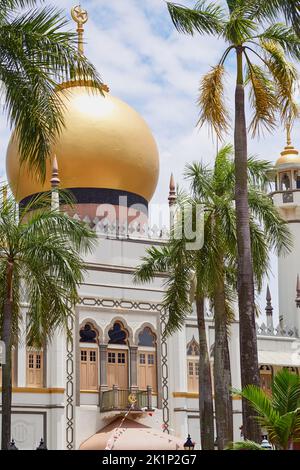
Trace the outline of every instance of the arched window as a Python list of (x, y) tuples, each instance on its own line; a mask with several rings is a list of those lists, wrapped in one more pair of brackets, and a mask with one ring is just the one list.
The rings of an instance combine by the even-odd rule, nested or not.
[(282, 188), (283, 190), (287, 190), (291, 189), (290, 177), (289, 176), (287, 173), (284, 173), (282, 177)]
[(121, 321), (116, 321), (113, 326), (108, 332), (109, 342), (108, 340), (107, 363), (108, 385), (110, 389), (114, 385), (118, 385), (120, 389), (128, 389), (128, 340), (129, 336), (128, 332)]
[(272, 386), (273, 373), (273, 369), (272, 366), (268, 365), (261, 365), (260, 368), (260, 377), (261, 387), (266, 393), (271, 394)]
[(157, 391), (157, 366), (156, 343), (156, 335), (152, 331), (150, 327), (145, 327), (140, 333), (138, 337), (138, 386), (141, 391), (147, 388), (147, 386), (151, 386), (153, 391)]
[(191, 341), (188, 343), (187, 348), (187, 355), (190, 356), (199, 356), (200, 352), (199, 345), (195, 339), (194, 336)]
[(86, 323), (83, 328), (80, 329), (80, 342), (83, 343), (97, 343), (98, 332), (97, 331), (90, 323)]
[(199, 356), (200, 352), (199, 345), (193, 336), (191, 341), (187, 344), (187, 371), (188, 391), (194, 393), (199, 393)]
[(108, 333), (109, 339), (108, 344), (112, 344), (127, 345), (128, 343), (128, 333), (121, 322), (115, 322), (112, 329), (110, 329)]
[(138, 346), (144, 346), (151, 347), (155, 347), (156, 343), (156, 336), (149, 327), (145, 327), (139, 335), (138, 338)]

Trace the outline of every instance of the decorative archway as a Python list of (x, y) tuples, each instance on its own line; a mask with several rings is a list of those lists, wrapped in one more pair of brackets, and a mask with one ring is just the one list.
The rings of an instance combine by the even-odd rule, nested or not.
[(128, 337), (127, 336), (128, 345), (132, 345), (133, 343), (133, 331), (124, 318), (117, 316), (112, 319), (110, 323), (106, 327), (104, 331), (103, 340), (104, 344), (112, 344), (110, 343), (109, 342), (109, 332), (113, 327), (115, 323), (118, 323), (122, 325), (125, 331), (127, 331)]
[(81, 324), (79, 327), (79, 343), (99, 344), (101, 336), (100, 334), (101, 330), (98, 325), (96, 325), (92, 319), (86, 318)]

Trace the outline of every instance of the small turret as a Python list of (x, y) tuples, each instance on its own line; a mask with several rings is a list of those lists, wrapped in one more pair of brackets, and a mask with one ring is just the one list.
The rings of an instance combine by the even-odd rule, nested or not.
[(170, 230), (173, 228), (174, 224), (175, 209), (176, 203), (176, 189), (174, 177), (172, 172), (171, 174), (169, 186), (169, 195), (168, 199), (169, 203), (170, 223)]
[(267, 319), (267, 328), (272, 331), (274, 327), (273, 322), (273, 311), (271, 295), (269, 287), (269, 285), (267, 286), (266, 299), (266, 308), (265, 308)]

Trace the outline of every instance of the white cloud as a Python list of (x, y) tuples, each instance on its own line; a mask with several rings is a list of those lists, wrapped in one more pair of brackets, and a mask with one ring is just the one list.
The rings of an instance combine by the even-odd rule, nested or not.
[[(81, 5), (88, 10), (90, 19), (85, 27), (86, 53), (101, 73), (105, 82), (109, 84), (112, 93), (125, 100), (142, 114), (153, 131), (159, 146), (161, 169), (159, 184), (153, 202), (158, 203), (166, 202), (170, 172), (174, 172), (177, 182), (181, 183), (183, 169), (186, 162), (204, 157), (206, 162), (213, 161), (216, 146), (204, 128), (200, 131), (195, 129), (198, 113), (196, 103), (199, 81), (202, 74), (218, 61), (224, 49), (224, 44), (216, 39), (184, 36), (177, 33), (172, 25), (164, 0), (87, 0), (82, 0)], [(284, 133), (279, 127), (273, 135), (267, 135), (263, 140), (249, 140), (249, 151), (272, 161), (276, 160), (284, 143)], [(0, 175), (4, 174), (4, 157), (9, 135), (3, 116), (0, 120)], [(52, 0), (52, 4), (65, 9), (68, 15), (77, 0)], [(229, 72), (228, 79), (228, 101), (232, 106), (234, 81)], [(299, 145), (299, 124), (294, 132), (295, 143)], [(195, 0), (186, 0), (183, 4), (192, 5)]]

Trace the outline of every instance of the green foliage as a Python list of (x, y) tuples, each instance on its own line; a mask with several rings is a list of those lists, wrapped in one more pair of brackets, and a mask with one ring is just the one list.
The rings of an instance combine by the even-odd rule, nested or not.
[[(213, 300), (214, 290), (221, 276), (225, 276), (226, 309), (227, 325), (234, 318), (232, 306), (235, 296), (237, 277), (236, 257), (237, 258), (234, 166), (232, 145), (226, 145), (217, 153), (213, 170), (198, 162), (186, 165), (185, 176), (190, 183), (191, 194), (180, 193), (177, 202), (176, 222), (173, 235), (182, 228), (183, 220), (180, 216), (188, 203), (195, 210), (196, 206), (202, 203), (205, 207), (204, 224), (204, 245), (200, 250), (192, 251), (187, 250), (184, 236), (178, 240), (174, 235), (166, 246), (150, 248), (135, 273), (134, 282), (150, 282), (158, 272), (167, 274), (165, 282), (166, 292), (163, 302), (164, 307), (169, 311), (169, 322), (167, 328), (169, 334), (181, 328), (191, 308), (195, 295), (200, 298), (205, 296)], [(290, 234), (269, 197), (264, 191), (268, 182), (266, 174), (271, 168), (270, 163), (249, 157), (248, 164), (248, 174), (251, 244), (256, 285), (259, 291), (262, 286), (263, 279), (269, 268), (269, 252), (272, 248), (283, 254), (288, 251), (291, 245)]]
[(204, 0), (196, 2), (194, 9), (189, 9), (180, 5), (167, 2), (167, 6), (174, 25), (179, 32), (181, 32), (192, 35), (196, 32), (203, 34), (203, 33), (210, 34), (217, 34), (221, 32), (223, 28), (223, 22), (224, 12), (221, 7), (213, 3), (209, 3)]
[(268, 434), (269, 440), (278, 450), (287, 450), (292, 442), (300, 442), (300, 377), (283, 369), (275, 375), (272, 384), (272, 396), (267, 395), (261, 388), (251, 385), (245, 387), (242, 391), (237, 393), (249, 401), (250, 405), (257, 414), (256, 418), (261, 427), (265, 429)]
[(61, 11), (47, 6), (40, 9), (26, 9), (34, 6), (40, 2), (33, 0), (9, 0), (0, 2), (0, 78), (2, 85), (2, 94), (4, 101), (4, 108), (11, 126), (15, 128), (19, 143), (19, 148), (22, 161), (28, 161), (39, 177), (43, 180), (45, 176), (46, 164), (53, 144), (63, 127), (62, 104), (56, 91), (57, 85), (62, 81), (70, 80), (76, 76), (83, 80), (89, 80), (96, 86), (100, 87), (101, 81), (94, 67), (77, 51), (76, 33), (66, 32), (67, 21)]
[(21, 303), (28, 303), (27, 317), (27, 341), (30, 345), (41, 346), (53, 336), (54, 331), (58, 328), (67, 329), (67, 319), (69, 315), (73, 315), (74, 307), (78, 298), (77, 291), (79, 285), (83, 278), (84, 266), (80, 253), (84, 254), (94, 248), (95, 234), (84, 224), (58, 211), (50, 209), (50, 195), (39, 196), (31, 205), (19, 210), (14, 200), (10, 198), (2, 203), (0, 210), (0, 334), (3, 320), (3, 309), (6, 296), (6, 270), (8, 262), (13, 263), (13, 342), (17, 343), (18, 333), (18, 325), (21, 312)]
[(253, 441), (245, 440), (246, 441), (235, 442), (230, 445), (226, 450), (255, 450), (257, 451), (266, 450), (261, 447), (261, 445)]
[[(300, 54), (300, 39), (299, 30), (300, 8), (298, 2), (279, 0), (266, 1), (262, 0), (227, 0), (228, 12), (222, 10), (217, 1), (199, 2), (193, 9), (180, 5), (168, 3), (168, 7), (173, 23), (179, 32), (187, 34), (211, 34), (224, 39), (229, 45), (225, 51), (219, 63), (210, 70), (201, 80), (198, 102), (201, 112), (198, 123), (199, 127), (206, 123), (214, 130), (219, 138), (226, 133), (230, 122), (224, 99), (224, 85), (223, 81), (225, 61), (232, 52), (236, 54), (241, 50), (246, 67), (246, 79), (239, 70), (239, 79), (250, 87), (249, 100), (254, 113), (250, 127), (255, 135), (262, 129), (273, 130), (279, 117), (282, 122), (289, 123), (298, 117), (299, 111), (293, 98), (298, 78), (298, 74), (294, 65), (288, 61), (288, 58), (299, 60)], [(283, 13), (287, 21), (292, 23), (293, 28), (289, 24), (275, 22)]]

